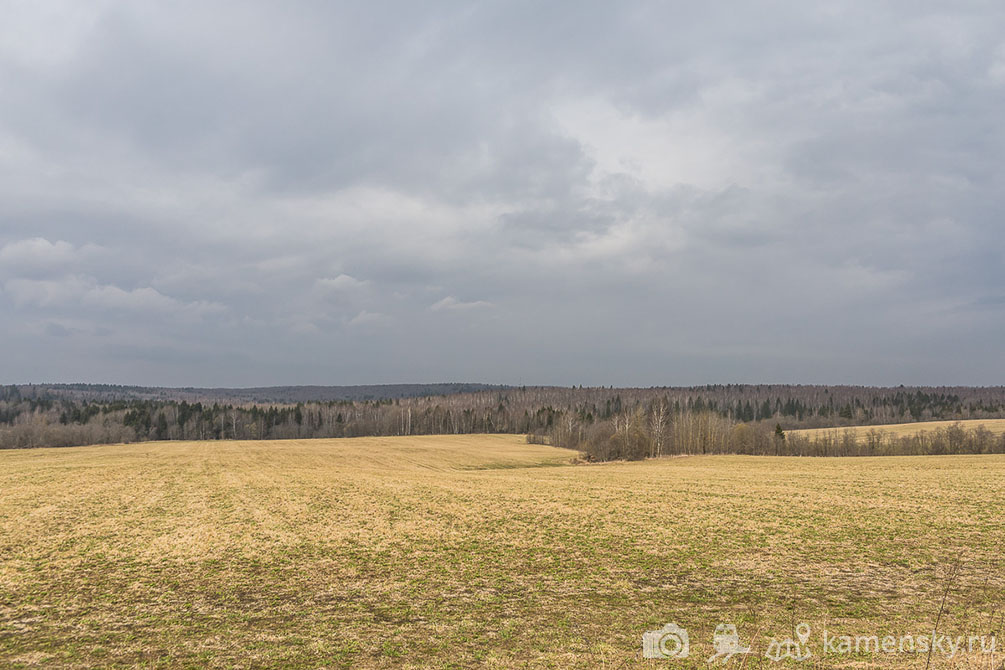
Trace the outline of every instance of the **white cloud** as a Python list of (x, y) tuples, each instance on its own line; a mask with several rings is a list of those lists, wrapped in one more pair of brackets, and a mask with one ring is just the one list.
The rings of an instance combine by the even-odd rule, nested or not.
[(61, 280), (48, 280), (16, 279), (8, 280), (4, 285), (4, 291), (18, 306), (31, 306), (44, 307), (61, 306), (80, 300), (94, 284), (79, 277), (69, 277)]
[(617, 106), (606, 100), (579, 100), (566, 102), (556, 107), (554, 112), (561, 127), (586, 148), (595, 161), (594, 180), (599, 182), (611, 174), (625, 174), (637, 179), (649, 189), (658, 190), (681, 184), (691, 184), (706, 188), (720, 188), (731, 183), (747, 182), (757, 174), (739, 142), (729, 127), (716, 123), (708, 108), (697, 106), (678, 109), (657, 118), (648, 117)]
[(0, 269), (10, 274), (31, 274), (59, 272), (61, 274), (75, 270), (81, 262), (95, 256), (101, 249), (95, 245), (88, 244), (78, 248), (65, 241), (59, 240), (52, 242), (42, 237), (36, 237), (11, 242), (0, 248)]
[(1000, 86), (1005, 85), (1005, 44), (1001, 44), (994, 50), (991, 62), (988, 68), (988, 76), (995, 84)]
[(348, 292), (365, 287), (370, 283), (365, 280), (360, 280), (346, 274), (340, 274), (333, 278), (320, 278), (316, 280), (315, 286), (323, 292), (335, 292), (337, 293)]
[(430, 306), (430, 309), (434, 311), (453, 310), (466, 310), (487, 307), (491, 306), (491, 302), (479, 301), (464, 302), (459, 300), (452, 296), (448, 296)]
[(19, 307), (50, 308), (54, 309), (80, 307), (96, 310), (100, 313), (111, 312), (201, 316), (225, 311), (224, 306), (208, 301), (197, 301), (185, 302), (165, 295), (150, 287), (143, 287), (127, 290), (114, 285), (98, 283), (94, 278), (80, 275), (72, 275), (56, 280), (14, 279), (5, 282), (4, 291)]
[(382, 313), (370, 312), (366, 310), (362, 310), (358, 314), (348, 321), (348, 325), (353, 326), (359, 326), (382, 323), (390, 321), (391, 317)]

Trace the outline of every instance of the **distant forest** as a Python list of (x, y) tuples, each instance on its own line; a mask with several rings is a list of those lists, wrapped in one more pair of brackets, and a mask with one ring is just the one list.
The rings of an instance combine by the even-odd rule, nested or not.
[(371, 400), (455, 394), (510, 388), (506, 386), (471, 383), (436, 383), (432, 384), (400, 384), (333, 386), (282, 386), (242, 388), (156, 387), (127, 386), (103, 384), (48, 384), (17, 387), (30, 394), (40, 391), (83, 400), (183, 400), (188, 402), (267, 403), (325, 402), (351, 400)]
[(578, 450), (591, 460), (630, 459), (684, 453), (722, 453), (840, 455), (920, 453), (1005, 453), (1005, 437), (979, 431), (933, 431), (920, 438), (870, 439), (861, 444), (846, 436), (830, 436), (809, 442), (785, 434), (796, 428), (855, 426), (933, 420), (1005, 418), (1005, 387), (879, 387), (767, 385), (713, 385), (697, 387), (621, 388), (506, 387), (469, 384), (401, 385), (350, 387), (279, 387), (255, 389), (175, 389), (71, 384), (0, 386), (0, 449), (162, 440), (274, 439), (426, 434), (495, 433), (528, 434), (528, 439)]

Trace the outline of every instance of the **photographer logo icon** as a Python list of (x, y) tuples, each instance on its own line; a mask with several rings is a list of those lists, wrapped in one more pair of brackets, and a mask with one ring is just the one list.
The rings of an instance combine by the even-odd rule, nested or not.
[(669, 659), (678, 658), (683, 659), (688, 657), (690, 652), (688, 632), (674, 623), (669, 623), (659, 630), (646, 632), (642, 635), (643, 649), (643, 657), (649, 659)]

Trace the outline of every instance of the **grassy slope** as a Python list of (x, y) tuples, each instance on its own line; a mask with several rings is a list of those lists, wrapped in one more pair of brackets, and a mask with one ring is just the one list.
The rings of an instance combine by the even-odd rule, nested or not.
[(881, 425), (795, 430), (789, 432), (794, 435), (799, 435), (810, 438), (818, 437), (829, 434), (839, 437), (849, 430), (858, 440), (864, 439), (872, 430), (889, 435), (899, 437), (915, 435), (921, 432), (947, 428), (958, 423), (966, 429), (970, 430), (982, 425), (996, 435), (1005, 433), (1005, 419), (976, 419), (959, 421), (934, 421)]
[[(1005, 524), (1005, 458), (994, 456), (840, 459), (708, 457), (588, 466), (526, 467), (567, 463), (571, 454), (506, 435), (239, 443), (162, 443), (0, 453), (0, 666), (343, 667), (706, 667), (713, 627), (721, 621), (738, 623), (744, 642), (789, 634), (799, 620), (845, 633), (921, 633), (932, 628), (951, 564), (964, 557), (940, 629), (960, 633), (997, 628), (1005, 587), (999, 560)], [(673, 620), (691, 630), (693, 659), (655, 665), (640, 658), (640, 634)], [(822, 659), (818, 650), (809, 668), (872, 660), (891, 668), (924, 667), (924, 658)], [(935, 659), (931, 667), (980, 667), (970, 658), (949, 666)], [(750, 656), (745, 667), (786, 667)]]

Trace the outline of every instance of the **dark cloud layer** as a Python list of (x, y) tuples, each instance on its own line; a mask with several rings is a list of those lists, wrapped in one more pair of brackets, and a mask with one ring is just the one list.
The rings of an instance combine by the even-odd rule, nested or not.
[(4, 1), (0, 36), (0, 321), (5, 381), (97, 381), (208, 386), (454, 380), (529, 383), (653, 385), (734, 381), (1000, 384), (1005, 368), (999, 344), (1005, 325), (1005, 174), (1002, 111), (1005, 107), (1005, 10), (999, 3), (878, 3), (851, 5), (793, 2), (701, 6), (685, 3), (241, 3), (68, 2), (61, 5)]

